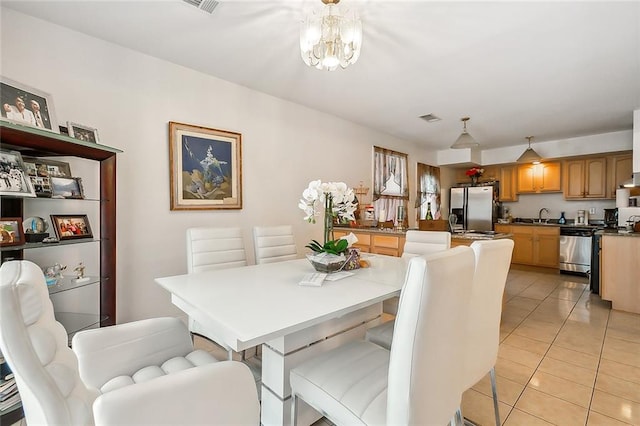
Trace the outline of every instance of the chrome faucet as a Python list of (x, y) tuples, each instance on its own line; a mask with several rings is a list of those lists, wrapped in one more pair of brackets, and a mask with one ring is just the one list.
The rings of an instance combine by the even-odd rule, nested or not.
[[(539, 216), (538, 223), (542, 223), (542, 213), (545, 212), (548, 214), (550, 213), (548, 209), (546, 208), (541, 208), (539, 212)], [(548, 217), (546, 220), (545, 218), (545, 223), (548, 222)]]

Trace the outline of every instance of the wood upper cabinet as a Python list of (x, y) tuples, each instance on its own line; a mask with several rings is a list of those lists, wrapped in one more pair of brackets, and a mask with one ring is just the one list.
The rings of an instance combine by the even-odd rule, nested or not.
[(517, 178), (517, 193), (532, 193), (557, 192), (561, 192), (561, 164), (558, 162), (548, 162), (535, 165), (531, 164), (519, 165), (517, 169), (518, 173)]
[(516, 188), (517, 176), (517, 168), (514, 164), (510, 166), (504, 166), (500, 168), (500, 172), (499, 183), (500, 186), (499, 191), (499, 201), (508, 202), (516, 201), (518, 200)]
[(607, 198), (616, 198), (616, 191), (623, 183), (631, 178), (632, 172), (632, 154), (623, 154), (621, 155), (614, 155), (609, 157), (608, 165), (609, 169), (607, 191)]
[(606, 157), (591, 158), (565, 161), (564, 186), (564, 195), (565, 199), (602, 198), (607, 198), (607, 192), (606, 182), (607, 178), (607, 161)]

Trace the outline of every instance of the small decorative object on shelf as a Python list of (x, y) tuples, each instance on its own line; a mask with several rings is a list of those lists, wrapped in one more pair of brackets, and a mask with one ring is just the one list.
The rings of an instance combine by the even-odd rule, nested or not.
[[(335, 272), (335, 270), (329, 271), (320, 270), (317, 265), (327, 265), (340, 262), (344, 264), (346, 259), (345, 252), (352, 243), (346, 239), (333, 240), (333, 226), (334, 218), (340, 219), (355, 220), (354, 213), (357, 208), (354, 191), (342, 182), (331, 182), (323, 183), (319, 180), (309, 182), (308, 187), (304, 190), (299, 205), (306, 215), (303, 219), (311, 223), (316, 223), (316, 218), (319, 214), (320, 205), (324, 205), (324, 240), (322, 244), (314, 240), (306, 246), (314, 252), (309, 259), (318, 272)], [(343, 265), (338, 265), (336, 270), (341, 270)]]
[(43, 270), (45, 277), (47, 286), (56, 285), (62, 277), (62, 271), (66, 270), (66, 265), (62, 265), (58, 263), (53, 264), (55, 265), (44, 267)]
[(75, 279), (77, 283), (81, 283), (84, 282), (89, 281), (89, 278), (84, 276), (85, 267), (81, 261), (78, 266), (74, 268), (74, 272), (76, 272), (76, 279)]
[(476, 167), (472, 167), (472, 168), (466, 171), (466, 175), (470, 177), (472, 182), (473, 186), (477, 185), (478, 181), (478, 180), (482, 175), (484, 173), (484, 169), (482, 168)]
[(41, 217), (34, 216), (26, 218), (23, 222), (23, 226), (26, 243), (31, 243), (42, 242), (45, 238), (49, 236), (49, 232), (45, 232), (48, 228), (47, 222)]

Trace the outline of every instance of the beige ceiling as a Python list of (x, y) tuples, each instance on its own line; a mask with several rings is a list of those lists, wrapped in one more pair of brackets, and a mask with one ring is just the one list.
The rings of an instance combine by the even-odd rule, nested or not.
[[(299, 56), (298, 31), (304, 8), (320, 5), (320, 0), (264, 1), (222, 0), (211, 16), (179, 0), (133, 1), (1, 1), (3, 6), (284, 99), (323, 111), (433, 149), (447, 149), (461, 132), (460, 117), (471, 116), (468, 129), (484, 149), (526, 144), (525, 136), (534, 135), (536, 142), (632, 128), (632, 110), (640, 108), (640, 1), (540, 2), (452, 2), (377, 0), (362, 1), (342, 0), (341, 5), (359, 9), (364, 28), (362, 55), (357, 63), (348, 69), (329, 72), (306, 67)], [(417, 118), (431, 112), (443, 120), (431, 124)]]

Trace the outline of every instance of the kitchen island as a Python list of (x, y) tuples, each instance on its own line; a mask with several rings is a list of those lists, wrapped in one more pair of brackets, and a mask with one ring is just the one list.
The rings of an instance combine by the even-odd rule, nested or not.
[(477, 232), (472, 231), (466, 232), (456, 233), (452, 234), (451, 247), (463, 245), (470, 246), (473, 242), (478, 241), (494, 240), (507, 238), (511, 238), (513, 234), (507, 233), (488, 231), (483, 231)]
[(600, 294), (603, 300), (612, 301), (612, 309), (640, 314), (640, 232), (628, 233), (598, 231), (597, 235), (601, 235), (600, 278)]

